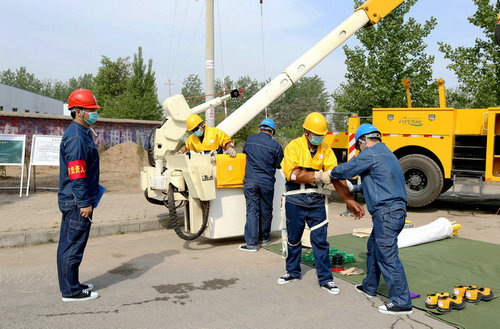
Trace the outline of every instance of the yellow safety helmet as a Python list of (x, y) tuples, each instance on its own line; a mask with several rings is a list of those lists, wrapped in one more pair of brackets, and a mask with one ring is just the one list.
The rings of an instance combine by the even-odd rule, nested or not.
[(187, 129), (190, 131), (194, 129), (196, 127), (201, 123), (203, 122), (203, 120), (199, 115), (195, 114), (192, 114), (188, 117), (187, 122)]
[(320, 113), (318, 112), (314, 112), (307, 115), (307, 116), (302, 127), (318, 135), (325, 135), (328, 131), (326, 118)]

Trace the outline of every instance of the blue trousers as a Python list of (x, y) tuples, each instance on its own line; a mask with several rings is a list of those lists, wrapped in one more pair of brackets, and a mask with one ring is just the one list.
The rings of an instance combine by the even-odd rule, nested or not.
[(406, 215), (406, 211), (398, 206), (397, 207), (378, 210), (372, 215), (373, 225), (373, 230), (368, 240), (367, 247), (367, 275), (362, 282), (363, 290), (370, 295), (375, 295), (379, 284), (381, 273), (389, 289), (389, 295), (394, 305), (404, 308), (408, 308), (412, 306), (408, 285), (403, 266), (399, 258), (399, 252), (397, 244), (397, 238), (404, 226)]
[[(308, 226), (312, 227), (322, 222), (327, 218), (324, 203), (320, 206), (312, 208), (300, 206), (287, 202), (285, 203), (286, 217), (286, 222), (288, 237), (288, 255), (286, 261), (286, 267), (287, 273), (294, 277), (301, 277), (301, 271), (300, 264), (302, 248), (301, 240), (306, 221)], [(313, 250), (316, 270), (320, 286), (333, 280), (329, 255), (329, 244), (326, 239), (327, 237), (327, 223), (311, 232), (310, 239)]]
[(82, 292), (79, 280), (79, 267), (81, 263), (89, 235), (91, 226), (91, 221), (81, 216), (79, 207), (75, 205), (67, 208), (61, 207), (62, 215), (62, 219), (60, 233), (60, 237), (57, 252), (57, 262), (59, 285), (63, 297), (70, 297), (78, 294)]
[(245, 183), (243, 189), (246, 202), (246, 221), (244, 233), (244, 236), (247, 246), (257, 248), (259, 240), (268, 240), (270, 236), (270, 232), (273, 215), (273, 208), (274, 186), (268, 186), (249, 183)]

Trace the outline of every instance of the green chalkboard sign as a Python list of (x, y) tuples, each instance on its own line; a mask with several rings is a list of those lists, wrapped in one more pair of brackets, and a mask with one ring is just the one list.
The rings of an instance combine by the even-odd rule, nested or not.
[(24, 161), (25, 140), (25, 136), (15, 135), (0, 135), (0, 165), (23, 165)]

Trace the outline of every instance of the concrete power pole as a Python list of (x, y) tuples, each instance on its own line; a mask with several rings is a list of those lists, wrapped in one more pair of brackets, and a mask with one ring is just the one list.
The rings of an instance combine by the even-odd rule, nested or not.
[[(214, 94), (214, 27), (214, 0), (206, 0), (206, 94), (209, 95)], [(212, 127), (215, 126), (215, 112), (213, 107), (205, 111), (205, 124)], [(214, 98), (214, 96), (206, 96), (205, 101), (208, 101)]]

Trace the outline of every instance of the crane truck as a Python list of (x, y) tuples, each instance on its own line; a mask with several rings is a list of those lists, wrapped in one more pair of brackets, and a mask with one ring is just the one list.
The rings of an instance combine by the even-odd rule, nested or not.
[[(474, 109), (457, 109), (447, 107), (443, 80), (438, 78), (439, 98), (439, 108), (416, 108), (411, 106), (410, 85), (408, 79), (403, 79), (403, 86), (407, 92), (408, 108), (373, 108), (373, 124), (381, 131), (383, 141), (399, 160), (404, 173), (409, 207), (422, 207), (431, 203), (447, 190), (452, 189), (452, 195), (481, 195), (484, 181), (494, 184), (500, 182), (500, 108)], [(325, 140), (340, 157), (349, 160), (354, 154), (354, 134), (360, 123), (360, 117), (353, 115), (348, 119), (348, 131), (330, 133)]]
[[(155, 130), (151, 166), (145, 167), (141, 172), (141, 187), (145, 192), (146, 199), (154, 204), (164, 205), (168, 208), (172, 225), (178, 236), (186, 240), (191, 240), (201, 236), (214, 239), (243, 235), (245, 221), (245, 202), (242, 187), (245, 163), (245, 154), (238, 154), (234, 160), (225, 155), (216, 155), (193, 153), (178, 155), (174, 154), (178, 143), (187, 131), (186, 121), (189, 115), (200, 113), (204, 110), (218, 105), (232, 97), (237, 97), (237, 90), (228, 95), (214, 99), (190, 109), (183, 95), (175, 95), (166, 99), (163, 106), (167, 120)], [(368, 0), (354, 11), (354, 13), (272, 80), (239, 108), (217, 126), (231, 136), (236, 133), (257, 115), (357, 31), (361, 28), (375, 24), (403, 2), (403, 0)], [(285, 188), (285, 181), (282, 171), (277, 171), (273, 209), (273, 218), (280, 218), (280, 200)], [(177, 222), (177, 211), (180, 207), (184, 209), (184, 230)], [(273, 220), (272, 231), (279, 230), (279, 221)]]

